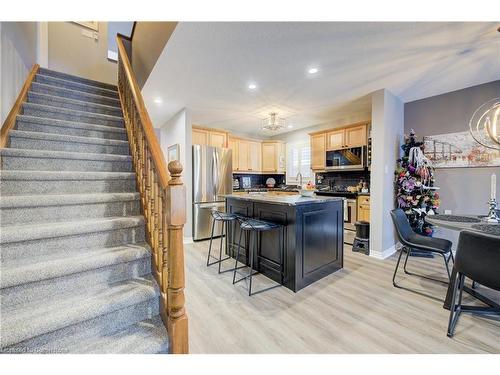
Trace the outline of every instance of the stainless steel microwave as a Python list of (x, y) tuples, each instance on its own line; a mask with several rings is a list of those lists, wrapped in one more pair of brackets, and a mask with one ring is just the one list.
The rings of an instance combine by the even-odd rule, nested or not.
[(326, 151), (326, 170), (363, 170), (366, 166), (366, 146), (355, 147), (335, 150)]

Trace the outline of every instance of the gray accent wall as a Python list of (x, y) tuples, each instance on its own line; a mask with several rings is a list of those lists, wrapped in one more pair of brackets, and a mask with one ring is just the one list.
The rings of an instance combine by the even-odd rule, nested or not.
[[(406, 135), (413, 128), (419, 138), (431, 135), (465, 131), (468, 130), (468, 123), (474, 111), (487, 100), (500, 96), (500, 80), (495, 81), (427, 98), (406, 103), (404, 107), (404, 127)], [(493, 172), (497, 173), (497, 180), (500, 179), (500, 167), (492, 168), (459, 168), (437, 169), (435, 174), (436, 180), (436, 186), (440, 186), (441, 206), (438, 212), (442, 213), (446, 210), (451, 210), (455, 214), (486, 214), (487, 210), (486, 204), (490, 194), (490, 179)], [(500, 184), (497, 184), (497, 197), (500, 196)]]

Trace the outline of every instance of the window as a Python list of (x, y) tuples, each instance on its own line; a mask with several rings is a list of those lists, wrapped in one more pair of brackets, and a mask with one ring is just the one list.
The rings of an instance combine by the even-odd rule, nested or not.
[(313, 175), (310, 168), (311, 158), (311, 150), (309, 141), (300, 141), (302, 142), (287, 143), (286, 150), (287, 150), (286, 173), (286, 183), (290, 185), (298, 185), (299, 183), (297, 176), (299, 172), (302, 174), (303, 179), (303, 183), (307, 183), (309, 181), (313, 182)]

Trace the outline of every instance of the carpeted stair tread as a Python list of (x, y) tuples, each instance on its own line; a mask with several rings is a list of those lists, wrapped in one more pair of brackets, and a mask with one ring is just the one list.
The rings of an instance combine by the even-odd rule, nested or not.
[(52, 86), (47, 84), (36, 82), (32, 82), (30, 90), (34, 92), (66, 98), (78, 100), (86, 101), (90, 103), (94, 103), (112, 106), (117, 108), (121, 108), (119, 99), (100, 95), (92, 93), (88, 93), (60, 87)]
[(67, 326), (75, 325), (112, 312), (150, 300), (159, 296), (159, 291), (153, 279), (149, 275), (148, 277), (129, 280), (110, 285), (108, 289), (78, 294), (71, 293), (70, 295), (62, 294), (48, 304), (38, 303), (20, 305), (1, 316), (1, 329), (0, 346), (5, 347), (22, 341), (31, 338), (61, 329)]
[(43, 83), (49, 85), (60, 88), (70, 89), (75, 91), (84, 92), (95, 94), (102, 96), (118, 99), (118, 92), (115, 90), (111, 90), (81, 83), (69, 80), (66, 80), (41, 74), (36, 74), (35, 78), (35, 82)]
[(83, 354), (88, 353), (123, 354), (145, 354), (168, 353), (169, 348), (167, 332), (160, 316), (158, 315), (154, 317), (137, 323), (117, 332), (111, 334), (103, 335), (78, 342), (76, 345), (68, 348), (69, 353), (79, 353)]
[(87, 160), (114, 161), (118, 161), (125, 162), (133, 160), (130, 155), (122, 155), (110, 154), (94, 153), (72, 152), (63, 151), (43, 150), (22, 149), (10, 148), (0, 149), (0, 156), (20, 157), (31, 158), (39, 158), (62, 159)]
[(85, 171), (36, 171), (14, 170), (0, 170), (0, 179), (21, 180), (76, 180), (74, 181), (83, 180), (92, 180), (115, 179), (121, 180), (126, 179), (135, 179), (135, 173), (131, 172), (101, 172), (93, 171), (89, 172)]
[(2, 196), (33, 195), (39, 194), (46, 195), (71, 194), (110, 193), (131, 192), (136, 192), (136, 183), (135, 174), (131, 172), (103, 172), (71, 171), (37, 171), (15, 170), (0, 170), (0, 188)]
[(96, 153), (126, 155), (130, 155), (130, 148), (127, 141), (121, 140), (93, 137), (88, 137), (75, 135), (51, 133), (44, 133), (39, 131), (11, 130), (9, 133), (9, 148), (40, 150), (67, 151), (70, 152)]
[(2, 168), (6, 170), (23, 170), (86, 171), (90, 170), (97, 171), (116, 171), (127, 172), (132, 171), (132, 159), (130, 155), (81, 152), (75, 152), (48, 150), (26, 149), (9, 148), (0, 150), (0, 155), (2, 158)]
[(73, 75), (52, 70), (45, 68), (39, 68), (39, 73), (43, 75), (77, 82), (93, 86), (102, 87), (107, 89), (116, 91), (117, 87), (116, 85), (98, 81)]
[(58, 257), (50, 259), (18, 259), (2, 265), (2, 273), (0, 276), (0, 288), (7, 288), (37, 281), (61, 277), (66, 275), (70, 275), (115, 264), (128, 262), (152, 256), (149, 247), (145, 242), (139, 244), (131, 244), (114, 247), (98, 249), (91, 249), (81, 253), (77, 253), (70, 255), (58, 255)]
[(80, 136), (64, 134), (49, 133), (45, 133), (33, 131), (17, 130), (11, 130), (9, 133), (9, 144), (10, 148), (15, 148), (33, 150), (46, 150), (106, 154), (127, 155), (131, 154), (128, 142), (122, 140)]
[(18, 121), (22, 121), (51, 126), (58, 127), (77, 128), (97, 131), (106, 132), (110, 132), (120, 134), (126, 134), (125, 128), (119, 127), (110, 126), (94, 124), (63, 120), (57, 119), (43, 118), (34, 116), (22, 115), (18, 115), (17, 118)]
[(89, 233), (102, 232), (119, 229), (136, 227), (144, 224), (144, 216), (129, 216), (127, 217), (112, 217), (88, 220), (81, 220), (65, 222), (57, 222), (41, 224), (16, 225), (2, 226), (2, 235), (0, 238), (0, 244), (4, 244), (16, 242), (30, 241), (42, 239), (71, 236)]
[(79, 204), (116, 202), (121, 201), (132, 201), (139, 200), (140, 196), (138, 192), (130, 192), (128, 193), (106, 193), (84, 194), (65, 194), (43, 195), (31, 195), (1, 196), (0, 199), (0, 208), (42, 207), (45, 206), (61, 206)]
[(28, 93), (28, 102), (46, 105), (50, 105), (55, 107), (62, 108), (72, 109), (85, 112), (107, 114), (115, 116), (122, 117), (122, 111), (120, 107), (88, 102), (86, 101), (68, 98), (30, 91)]
[(112, 126), (115, 127), (123, 128), (124, 124), (123, 116), (117, 116), (84, 111), (59, 107), (43, 104), (28, 102), (22, 103), (22, 111), (24, 115), (27, 115), (42, 118), (56, 119), (66, 121), (71, 121), (91, 124), (96, 125)]
[(35, 132), (31, 131), (11, 130), (10, 133), (10, 137), (26, 138), (30, 139), (45, 140), (86, 144), (105, 145), (121, 147), (129, 147), (129, 143), (127, 141), (114, 139), (107, 139), (92, 137), (75, 136), (63, 134), (49, 133)]

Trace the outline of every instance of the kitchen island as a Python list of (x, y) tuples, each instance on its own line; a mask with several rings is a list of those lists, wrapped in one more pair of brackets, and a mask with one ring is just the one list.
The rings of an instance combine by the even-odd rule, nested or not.
[[(271, 221), (283, 225), (283, 229), (274, 230), (262, 233), (259, 237), (261, 259), (257, 259), (255, 251), (254, 268), (268, 277), (281, 283), (281, 276), (274, 266), (279, 263), (282, 249), (284, 256), (284, 272), (283, 285), (295, 292), (336, 271), (343, 267), (343, 198), (322, 196), (304, 197), (297, 195), (274, 195), (263, 193), (261, 194), (232, 194), (226, 196), (226, 211), (255, 219)], [(228, 235), (228, 246), (226, 250), (229, 255), (235, 257), (240, 231), (237, 224), (234, 230), (230, 228)], [(249, 264), (247, 247), (248, 243), (242, 240), (242, 248), (239, 261)]]

